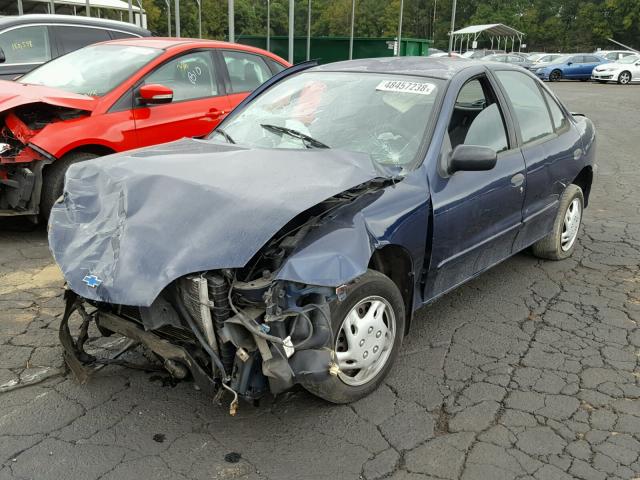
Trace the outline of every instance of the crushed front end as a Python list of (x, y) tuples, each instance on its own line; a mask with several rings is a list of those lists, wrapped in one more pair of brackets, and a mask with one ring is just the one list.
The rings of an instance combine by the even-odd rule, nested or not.
[[(332, 360), (330, 303), (336, 300), (336, 290), (328, 287), (316, 287), (275, 280), (271, 270), (264, 269), (257, 273), (227, 269), (205, 272), (181, 277), (166, 288), (150, 307), (129, 307), (83, 299), (68, 289), (66, 296), (66, 307), (60, 328), (60, 337), (67, 363), (80, 381), (86, 381), (93, 371), (109, 363), (124, 363), (118, 358), (125, 351), (140, 345), (153, 352), (164, 368), (177, 380), (191, 376), (198, 387), (207, 394), (218, 395), (227, 390), (235, 395), (229, 412), (236, 414), (238, 396), (247, 400), (257, 400), (268, 391), (277, 395), (296, 384), (305, 385), (320, 383), (337, 370)], [(129, 343), (109, 359), (101, 359), (84, 350), (92, 322), (103, 336), (118, 334), (129, 339)], [(68, 321), (75, 312), (80, 318), (78, 334), (72, 338)], [(276, 254), (266, 261), (276, 263), (283, 259)]]
[(39, 207), (43, 178), (43, 170), (45, 166), (55, 161), (55, 157), (37, 146), (32, 140), (38, 135), (51, 123), (70, 120), (86, 116), (88, 112), (80, 110), (39, 103), (19, 106), (3, 114), (0, 120), (0, 216), (27, 215), (35, 215), (39, 213)]

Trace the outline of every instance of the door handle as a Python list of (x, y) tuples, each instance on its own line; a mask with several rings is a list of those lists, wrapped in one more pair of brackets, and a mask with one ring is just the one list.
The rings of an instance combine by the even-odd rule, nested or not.
[(212, 108), (204, 115), (207, 117), (213, 119), (218, 119), (226, 114), (225, 110), (220, 110), (216, 108)]
[(525, 177), (522, 173), (518, 173), (511, 178), (511, 183), (513, 187), (521, 187), (524, 182)]

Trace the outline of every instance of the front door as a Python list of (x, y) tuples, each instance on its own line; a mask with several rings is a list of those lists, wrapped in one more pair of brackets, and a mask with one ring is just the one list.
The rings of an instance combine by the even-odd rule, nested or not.
[(230, 110), (229, 100), (223, 93), (219, 76), (213, 60), (212, 51), (202, 50), (188, 53), (172, 59), (158, 67), (144, 79), (143, 84), (160, 84), (173, 89), (173, 101), (167, 104), (157, 105), (143, 105), (136, 99), (137, 105), (134, 109), (137, 139), (139, 147), (173, 141), (185, 137), (203, 137), (213, 130)]
[(445, 174), (435, 175), (430, 186), (434, 215), (431, 269), (425, 289), (425, 298), (431, 298), (445, 292), (510, 255), (512, 251), (512, 245), (522, 221), (522, 209), (525, 187), (525, 163), (521, 152), (505, 126), (505, 110), (499, 101), (494, 86), (484, 74), (467, 82), (460, 90), (448, 129), (443, 142), (442, 158), (447, 159), (455, 147), (462, 144), (486, 146), (498, 152), (497, 165), (490, 171), (460, 171), (449, 175)]
[(563, 77), (568, 78), (577, 78), (581, 75), (581, 71), (583, 67), (583, 59), (584, 57), (580, 55), (577, 55), (570, 58), (565, 67), (563, 71)]

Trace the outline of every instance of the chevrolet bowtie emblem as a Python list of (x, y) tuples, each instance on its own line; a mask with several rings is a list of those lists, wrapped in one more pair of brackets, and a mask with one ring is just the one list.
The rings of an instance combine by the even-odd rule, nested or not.
[(92, 288), (96, 288), (102, 283), (101, 279), (94, 275), (88, 275), (84, 277), (82, 281), (88, 286)]

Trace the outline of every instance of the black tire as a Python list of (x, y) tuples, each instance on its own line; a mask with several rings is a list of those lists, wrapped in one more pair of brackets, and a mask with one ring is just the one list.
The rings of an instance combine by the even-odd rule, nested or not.
[[(327, 401), (338, 404), (350, 403), (359, 400), (374, 391), (381, 383), (391, 368), (398, 354), (402, 344), (405, 328), (405, 312), (403, 298), (395, 283), (386, 276), (376, 271), (368, 270), (365, 274), (358, 278), (350, 288), (345, 300), (334, 304), (331, 308), (331, 317), (333, 334), (337, 336), (347, 315), (359, 302), (372, 296), (381, 297), (386, 300), (393, 310), (395, 317), (395, 335), (391, 350), (383, 366), (372, 379), (361, 385), (350, 385), (341, 380), (342, 372), (337, 376), (330, 376), (325, 382), (318, 384), (305, 385), (306, 389), (311, 393)], [(336, 345), (336, 337), (332, 342)]]
[(40, 201), (40, 209), (39, 213), (41, 221), (47, 222), (52, 208), (57, 199), (62, 195), (64, 186), (64, 180), (67, 169), (73, 164), (83, 161), (93, 159), (99, 157), (97, 154), (85, 152), (73, 152), (52, 163), (44, 170), (42, 187)]
[(619, 74), (618, 79), (618, 83), (622, 85), (628, 85), (631, 81), (631, 77), (632, 79), (631, 73), (628, 71), (624, 71)]
[[(562, 260), (571, 256), (575, 249), (584, 210), (584, 197), (581, 188), (573, 183), (566, 188), (561, 197), (552, 232), (545, 237), (533, 244), (532, 249), (534, 255), (540, 258), (552, 260)], [(575, 199), (579, 200), (580, 218), (577, 228), (578, 230), (575, 235), (575, 239), (568, 249), (562, 247), (562, 235), (564, 228), (564, 221), (567, 211)]]
[(549, 81), (552, 82), (558, 81), (562, 79), (562, 73), (560, 70), (556, 69), (557, 70), (553, 70), (549, 75)]

